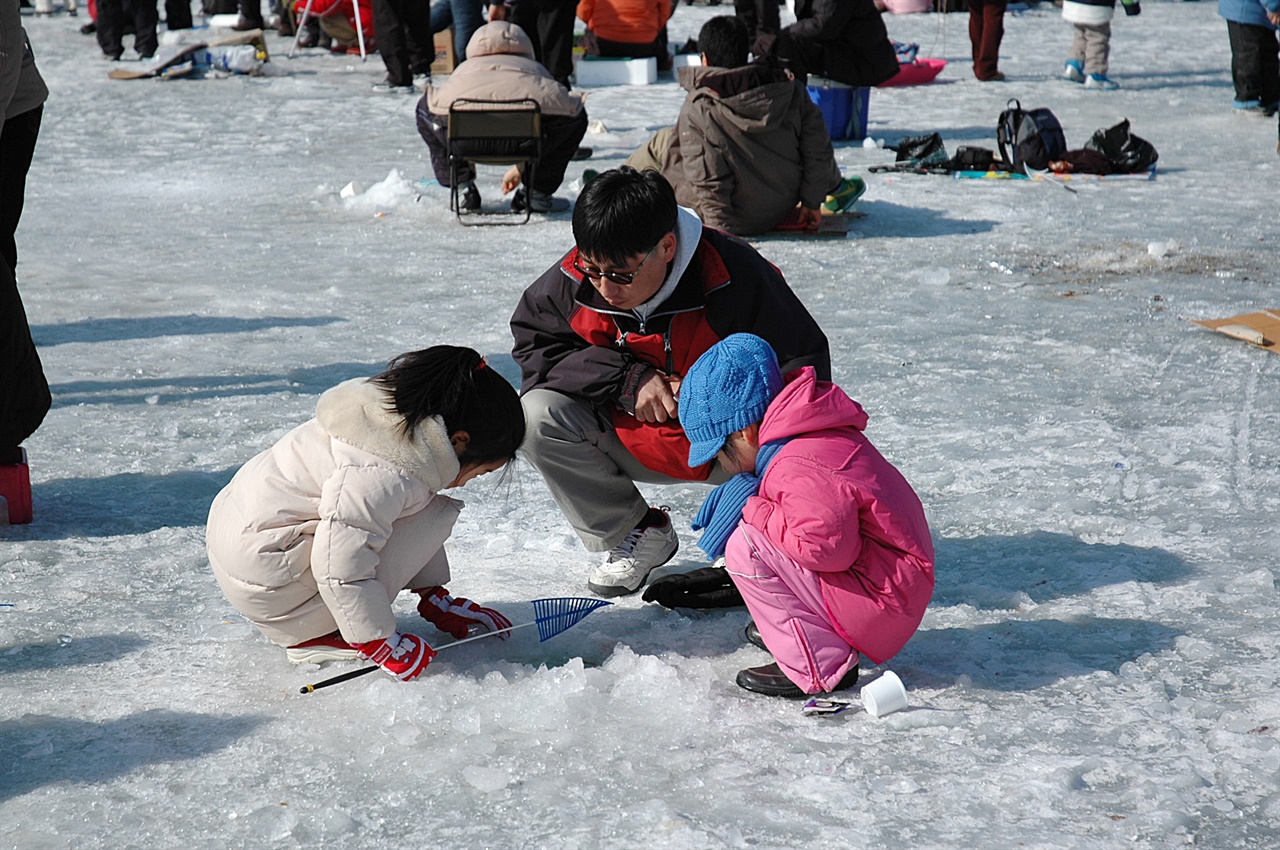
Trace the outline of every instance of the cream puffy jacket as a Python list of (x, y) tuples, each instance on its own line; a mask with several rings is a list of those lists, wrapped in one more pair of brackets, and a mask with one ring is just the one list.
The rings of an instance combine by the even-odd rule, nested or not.
[[(422, 523), (397, 525), (423, 535), (421, 560), (396, 572), (398, 586), (390, 586), (380, 556), (398, 519), (422, 513), (436, 498), (458, 504), (435, 494), (458, 477), (459, 463), (439, 416), (422, 422), (411, 439), (407, 438), (385, 392), (365, 378), (342, 383), (321, 395), (315, 417), (245, 464), (215, 499), (209, 515), (207, 542), (211, 565), (227, 598), (277, 644), (288, 645), (318, 636), (333, 622), (348, 642), (359, 643), (385, 638), (397, 628), (391, 601), (404, 587), (416, 587), (417, 572), (426, 572), (428, 560), (444, 558), (441, 543), (451, 527), (457, 508), (447, 511), (447, 527), (429, 534)], [(415, 541), (397, 541), (396, 551), (413, 550)]]

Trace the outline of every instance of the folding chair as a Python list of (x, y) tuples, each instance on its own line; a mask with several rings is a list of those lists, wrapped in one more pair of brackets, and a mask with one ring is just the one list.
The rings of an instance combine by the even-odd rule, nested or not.
[[(465, 218), (460, 204), (458, 175), (463, 163), (522, 166), (523, 182), (527, 192), (532, 183), (535, 166), (542, 149), (541, 114), (538, 102), (530, 98), (505, 101), (458, 98), (449, 107), (447, 136), (451, 187), (451, 204), (461, 224), (479, 224), (483, 222), (466, 220), (476, 216), (510, 216), (515, 213), (469, 213)], [(495, 224), (524, 224), (531, 218), (531, 205), (527, 202), (523, 219), (519, 221), (494, 221)]]

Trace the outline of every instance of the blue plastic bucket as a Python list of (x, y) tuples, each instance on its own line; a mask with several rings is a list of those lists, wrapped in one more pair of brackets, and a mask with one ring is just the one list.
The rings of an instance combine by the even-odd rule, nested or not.
[(806, 88), (810, 98), (819, 108), (823, 115), (830, 137), (834, 140), (862, 140), (866, 135), (870, 89), (866, 87), (853, 87), (834, 81), (810, 75)]

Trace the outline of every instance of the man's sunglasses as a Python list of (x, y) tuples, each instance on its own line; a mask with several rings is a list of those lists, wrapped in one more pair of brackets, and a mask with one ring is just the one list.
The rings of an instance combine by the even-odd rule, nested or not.
[(623, 272), (605, 271), (598, 268), (581, 265), (576, 257), (573, 262), (574, 269), (585, 277), (596, 279), (604, 278), (618, 285), (629, 285), (633, 283), (634, 279), (654, 252), (660, 243), (660, 242), (652, 247), (632, 272)]

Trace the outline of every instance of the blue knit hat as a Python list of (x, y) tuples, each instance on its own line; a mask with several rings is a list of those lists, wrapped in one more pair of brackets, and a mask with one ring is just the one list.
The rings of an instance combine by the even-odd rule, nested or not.
[(689, 466), (698, 466), (712, 459), (722, 447), (729, 434), (761, 421), (768, 406), (781, 390), (783, 381), (776, 354), (766, 341), (755, 335), (739, 333), (728, 336), (702, 354), (689, 370), (680, 387), (679, 414), (682, 427), (691, 442)]

